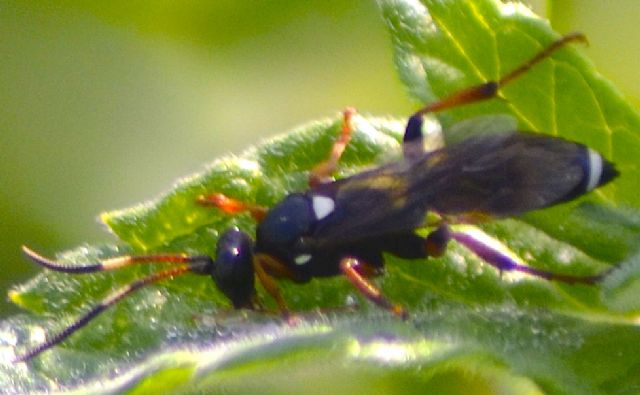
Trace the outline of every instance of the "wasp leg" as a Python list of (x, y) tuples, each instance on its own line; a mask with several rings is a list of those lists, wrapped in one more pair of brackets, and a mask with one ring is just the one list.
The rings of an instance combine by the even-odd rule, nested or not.
[(340, 262), (340, 269), (347, 278), (364, 296), (377, 305), (404, 319), (408, 318), (408, 314), (404, 308), (397, 304), (393, 303), (386, 298), (378, 288), (365, 277), (367, 272), (375, 273), (377, 270), (369, 268), (367, 264), (363, 263), (352, 257), (345, 257)]
[(285, 319), (289, 320), (291, 319), (291, 315), (285, 300), (277, 283), (270, 273), (274, 273), (277, 277), (286, 277), (293, 278), (293, 276), (283, 263), (268, 255), (264, 254), (256, 254), (254, 258), (254, 266), (255, 272), (259, 280), (263, 287), (276, 302), (281, 314)]
[(352, 119), (356, 112), (356, 110), (352, 108), (348, 108), (343, 111), (343, 120), (341, 129), (341, 133), (333, 145), (328, 159), (315, 166), (311, 171), (308, 183), (311, 188), (320, 184), (332, 181), (332, 175), (336, 170), (338, 162), (350, 140), (353, 129)]
[(448, 227), (443, 225), (439, 227), (428, 235), (425, 240), (425, 247), (427, 256), (435, 257), (439, 257), (445, 254), (448, 243), (451, 239), (450, 231)]
[(571, 284), (579, 283), (592, 285), (601, 281), (609, 273), (611, 269), (605, 271), (595, 275), (584, 276), (556, 273), (535, 268), (526, 265), (521, 262), (518, 257), (511, 253), (496, 240), (489, 237), (485, 234), (476, 229), (469, 228), (467, 231), (457, 231), (449, 230), (449, 236), (463, 245), (486, 262), (495, 267), (500, 271), (517, 271), (550, 280)]
[(571, 42), (579, 42), (586, 43), (586, 37), (580, 33), (573, 33), (564, 36), (553, 42), (541, 51), (512, 71), (495, 81), (491, 81), (474, 86), (468, 88), (455, 93), (441, 100), (426, 106), (417, 112), (416, 115), (436, 112), (466, 104), (468, 104), (493, 98), (497, 95), (498, 90), (525, 73), (535, 65), (540, 62), (549, 57), (555, 52)]
[(237, 200), (220, 193), (213, 193), (209, 195), (201, 195), (197, 197), (196, 202), (203, 206), (211, 206), (216, 207), (228, 214), (236, 214), (242, 212), (249, 212), (256, 221), (261, 221), (265, 216), (268, 210), (266, 207), (261, 206), (254, 204)]
[(407, 124), (403, 141), (403, 150), (405, 157), (410, 160), (424, 153), (422, 128), (423, 124), (423, 115), (429, 113), (433, 113), (463, 105), (491, 99), (497, 96), (500, 89), (517, 78), (525, 73), (535, 65), (550, 56), (555, 52), (571, 42), (587, 42), (586, 38), (583, 34), (577, 33), (573, 33), (562, 37), (549, 45), (541, 51), (512, 71), (496, 80), (478, 84), (454, 93), (436, 102), (429, 104), (416, 112), (410, 118)]

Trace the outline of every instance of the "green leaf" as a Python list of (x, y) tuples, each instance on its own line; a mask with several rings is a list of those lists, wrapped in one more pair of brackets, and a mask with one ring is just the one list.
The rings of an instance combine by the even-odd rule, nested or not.
[[(141, 266), (112, 273), (78, 276), (46, 272), (11, 291), (10, 298), (30, 312), (0, 322), (0, 342), (4, 357), (0, 367), (0, 388), (24, 393), (38, 391), (75, 391), (91, 393), (140, 393), (159, 392), (192, 393), (300, 392), (411, 393), (497, 393), (610, 394), (635, 393), (640, 387), (637, 319), (639, 274), (636, 251), (640, 229), (634, 159), (639, 149), (637, 134), (640, 118), (579, 54), (579, 49), (567, 47), (503, 90), (504, 99), (453, 110), (441, 116), (444, 126), (466, 119), (458, 129), (485, 128), (492, 118), (504, 126), (505, 114), (516, 118), (520, 128), (550, 133), (586, 143), (615, 161), (623, 175), (613, 184), (577, 202), (526, 216), (525, 221), (507, 220), (489, 224), (483, 229), (533, 266), (564, 273), (591, 274), (621, 264), (599, 287), (558, 284), (518, 273), (498, 273), (457, 244), (452, 246), (444, 257), (426, 262), (387, 258), (388, 273), (379, 283), (388, 296), (411, 309), (412, 318), (403, 322), (367, 304), (343, 278), (317, 280), (303, 286), (281, 283), (285, 297), (301, 319), (297, 326), (286, 324), (276, 315), (232, 310), (208, 277), (186, 276), (141, 290), (103, 314), (60, 345), (25, 364), (8, 363), (12, 355), (41, 340), (43, 333), (57, 332), (114, 289), (157, 269)], [(160, 198), (123, 211), (104, 213), (102, 219), (121, 241), (118, 246), (82, 246), (58, 255), (58, 260), (77, 266), (119, 254), (170, 251), (213, 255), (218, 234), (233, 225), (252, 233), (254, 225), (249, 215), (230, 216), (194, 204), (197, 195), (218, 192), (269, 207), (290, 192), (306, 189), (308, 170), (325, 158), (341, 126), (339, 117), (312, 123), (260, 144), (239, 155), (217, 159), (202, 173), (186, 177)], [(416, 98), (426, 102), (471, 84), (500, 77), (557, 37), (544, 22), (521, 7), (492, 0), (460, 1), (385, 1), (379, 3), (391, 33), (400, 75)], [(399, 156), (403, 120), (358, 116), (353, 139), (340, 162), (340, 178)], [(438, 124), (430, 125), (437, 137)]]
[[(557, 238), (578, 246), (592, 255), (610, 262), (617, 262), (637, 249), (637, 241), (640, 237), (640, 222), (634, 210), (630, 213), (627, 207), (638, 207), (637, 192), (640, 188), (640, 180), (636, 175), (640, 153), (640, 117), (615, 88), (594, 70), (589, 61), (580, 55), (580, 49), (568, 46), (500, 91), (502, 100), (494, 100), (449, 111), (441, 117), (445, 124), (484, 114), (510, 114), (518, 120), (519, 128), (563, 137), (583, 143), (597, 150), (615, 162), (622, 175), (616, 182), (571, 205), (565, 205), (527, 216), (527, 221)], [(429, 102), (468, 86), (496, 79), (517, 67), (558, 37), (550, 28), (547, 21), (535, 17), (523, 6), (516, 3), (502, 4), (496, 1), (424, 1), (424, 6), (412, 1), (381, 1), (381, 6), (394, 41), (395, 63), (410, 94), (421, 102)], [(608, 203), (606, 208), (594, 208), (592, 203)], [(613, 233), (620, 237), (609, 237)]]

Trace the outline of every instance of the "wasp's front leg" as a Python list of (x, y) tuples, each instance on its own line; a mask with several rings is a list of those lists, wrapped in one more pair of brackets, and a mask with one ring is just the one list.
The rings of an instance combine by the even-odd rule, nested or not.
[(267, 292), (276, 302), (280, 313), (283, 317), (291, 322), (295, 322), (296, 318), (292, 316), (280, 289), (274, 277), (294, 279), (295, 275), (279, 260), (269, 255), (259, 253), (254, 256), (254, 269), (257, 277), (263, 287)]
[(235, 214), (243, 212), (249, 212), (256, 221), (260, 222), (265, 216), (268, 210), (267, 208), (256, 204), (240, 201), (229, 197), (221, 193), (213, 193), (208, 195), (201, 195), (197, 197), (196, 201), (199, 205), (216, 207), (228, 214)]

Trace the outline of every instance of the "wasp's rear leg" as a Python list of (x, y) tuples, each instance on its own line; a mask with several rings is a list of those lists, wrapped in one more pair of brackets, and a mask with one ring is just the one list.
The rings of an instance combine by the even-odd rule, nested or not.
[(311, 171), (309, 178), (309, 186), (313, 187), (320, 184), (330, 182), (332, 181), (332, 176), (337, 167), (339, 160), (350, 140), (353, 129), (352, 119), (356, 112), (355, 108), (348, 108), (343, 111), (343, 118), (341, 132), (337, 139), (333, 145), (328, 159), (315, 166)]
[(491, 238), (476, 228), (466, 228), (460, 231), (450, 229), (449, 227), (443, 225), (430, 234), (427, 238), (427, 250), (429, 255), (442, 254), (448, 242), (452, 239), (463, 245), (483, 260), (496, 268), (501, 272), (506, 271), (517, 271), (550, 280), (573, 284), (579, 283), (592, 285), (601, 281), (609, 272), (608, 270), (598, 274), (589, 276), (582, 276), (558, 273), (535, 268), (523, 264), (518, 257), (511, 253), (500, 243), (496, 240)]
[(410, 159), (418, 157), (424, 153), (422, 128), (423, 126), (423, 115), (430, 113), (434, 113), (464, 105), (478, 102), (495, 98), (498, 94), (499, 90), (531, 69), (534, 65), (551, 56), (554, 52), (568, 44), (574, 42), (587, 42), (586, 37), (580, 33), (571, 33), (553, 42), (545, 48), (513, 70), (496, 80), (490, 81), (476, 85), (470, 87), (454, 93), (426, 106), (419, 110), (411, 116), (407, 124), (403, 141), (403, 150), (405, 158)]
[(392, 302), (384, 296), (378, 288), (365, 277), (370, 274), (373, 275), (378, 271), (353, 257), (345, 257), (340, 262), (340, 268), (342, 272), (349, 280), (364, 296), (377, 305), (404, 319), (408, 318), (408, 312), (401, 306)]

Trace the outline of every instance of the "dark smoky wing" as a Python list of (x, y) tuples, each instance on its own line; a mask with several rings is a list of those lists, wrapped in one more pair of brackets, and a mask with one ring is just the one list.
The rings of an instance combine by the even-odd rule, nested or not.
[(337, 243), (354, 241), (386, 234), (407, 232), (423, 225), (426, 211), (434, 211), (443, 215), (462, 216), (472, 214), (494, 217), (514, 216), (572, 198), (579, 194), (575, 192), (585, 180), (585, 159), (587, 150), (584, 146), (558, 138), (528, 133), (510, 132), (473, 137), (459, 143), (423, 155), (411, 161), (402, 161), (378, 168), (320, 187), (317, 192), (332, 197), (335, 202), (334, 213), (319, 222), (313, 236), (317, 242)]
[(422, 225), (425, 211), (421, 205), (407, 206), (408, 201), (407, 194), (412, 181), (406, 177), (410, 174), (407, 162), (399, 162), (358, 174), (354, 176), (328, 184), (322, 185), (310, 192), (331, 197), (335, 204), (333, 212), (328, 216), (318, 222), (312, 236), (315, 242), (320, 244), (324, 242), (331, 244), (349, 243), (371, 237), (393, 233), (410, 232)]
[(413, 205), (418, 205), (445, 215), (463, 215), (469, 213), (476, 213), (497, 217), (514, 216), (574, 198), (585, 191), (580, 189), (588, 175), (587, 148), (579, 144), (553, 137), (528, 133), (503, 133), (472, 138), (427, 156), (414, 163), (412, 172), (417, 175), (408, 192)]

